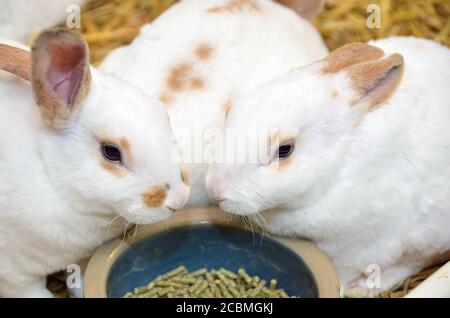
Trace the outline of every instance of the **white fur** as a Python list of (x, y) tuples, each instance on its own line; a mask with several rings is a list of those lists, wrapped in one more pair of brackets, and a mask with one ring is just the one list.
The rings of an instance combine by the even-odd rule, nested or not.
[(86, 0), (2, 0), (0, 14), (0, 36), (16, 40), (26, 44), (33, 32), (37, 32), (45, 28), (53, 26), (64, 21), (73, 12), (67, 12), (69, 5), (73, 4), (82, 5)]
[[(123, 231), (125, 223), (152, 223), (169, 217), (172, 213), (167, 207), (174, 204), (178, 207), (187, 201), (188, 189), (181, 180), (180, 167), (169, 160), (174, 143), (165, 109), (158, 101), (126, 83), (91, 68), (92, 80), (88, 94), (82, 103), (80, 111), (64, 130), (56, 130), (43, 124), (36, 104), (33, 99), (30, 84), (7, 76), (0, 76), (0, 297), (29, 297), (52, 296), (45, 287), (46, 275), (63, 269), (68, 265), (90, 255), (94, 248)], [(122, 177), (117, 177), (101, 167), (100, 140), (104, 136), (128, 139), (133, 164)], [(153, 209), (145, 207), (142, 196), (151, 186), (170, 184), (165, 203), (161, 208)]]
[[(264, 217), (267, 229), (276, 234), (309, 238), (316, 242), (332, 259), (337, 267), (342, 283), (343, 293), (349, 295), (372, 295), (388, 289), (431, 263), (450, 248), (450, 91), (447, 86), (450, 76), (450, 50), (432, 41), (398, 37), (371, 42), (387, 54), (400, 53), (404, 58), (405, 70), (400, 86), (380, 109), (366, 114), (359, 123), (360, 112), (350, 106), (349, 99), (353, 94), (346, 74), (324, 75), (319, 72), (322, 61), (294, 71), (260, 88), (240, 101), (232, 110), (228, 118), (226, 128), (277, 128), (298, 134), (296, 147), (290, 164), (277, 172), (272, 172), (266, 164), (213, 165), (208, 172), (207, 183), (209, 187), (219, 187), (223, 200), (220, 205), (224, 210), (237, 214)], [(372, 291), (367, 284), (368, 267), (372, 263), (381, 267), (381, 287)], [(332, 90), (337, 90), (340, 97), (333, 98)]]
[[(227, 100), (232, 100), (296, 66), (303, 65), (326, 55), (327, 50), (319, 34), (310, 23), (289, 9), (271, 0), (255, 0), (261, 7), (261, 12), (255, 12), (246, 8), (240, 12), (208, 13), (209, 8), (225, 6), (230, 0), (184, 0), (174, 5), (154, 22), (143, 27), (138, 37), (128, 46), (117, 49), (110, 54), (101, 65), (101, 69), (126, 80), (156, 97), (164, 93), (167, 75), (171, 67), (180, 63), (192, 63), (195, 74), (203, 78), (205, 82), (205, 88), (197, 91), (186, 91), (176, 95), (174, 102), (168, 108), (172, 129), (182, 149), (193, 149), (194, 139), (205, 149), (209, 144), (203, 135), (207, 129), (223, 129), (225, 114), (223, 107)], [(189, 165), (191, 177), (191, 204), (206, 204), (211, 202), (204, 185), (204, 179), (206, 172), (206, 163), (201, 158)], [(210, 45), (213, 49), (211, 59), (204, 61), (197, 59), (194, 52), (199, 43)]]

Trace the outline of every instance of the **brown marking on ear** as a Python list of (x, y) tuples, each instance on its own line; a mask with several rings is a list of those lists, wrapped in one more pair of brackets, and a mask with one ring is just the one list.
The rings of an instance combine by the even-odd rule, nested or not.
[(100, 164), (103, 169), (104, 169), (108, 172), (116, 176), (117, 177), (121, 177), (125, 176), (125, 171), (124, 167), (120, 166), (120, 165), (109, 162), (102, 158), (101, 157)]
[(170, 69), (168, 77), (167, 76), (166, 84), (169, 89), (175, 91), (180, 91), (184, 89), (185, 89), (187, 83), (188, 83), (191, 76), (192, 70), (193, 68), (191, 64), (187, 63), (179, 63)]
[(30, 81), (30, 69), (31, 57), (30, 52), (22, 49), (3, 44), (0, 44), (0, 70), (2, 70), (13, 74), (27, 81)]
[(205, 86), (204, 80), (201, 78), (197, 76), (193, 76), (191, 80), (190, 88), (194, 90), (199, 90), (204, 88)]
[(88, 58), (89, 54), (87, 45), (80, 35), (63, 28), (56, 28), (58, 29), (47, 30), (43, 32), (38, 36), (33, 44), (31, 51), (31, 79), (33, 91), (36, 102), (40, 107), (41, 116), (46, 124), (55, 127), (61, 122), (67, 121), (77, 111), (88, 92), (91, 79)]
[(142, 194), (143, 201), (145, 206), (151, 208), (158, 208), (162, 206), (167, 196), (166, 188), (162, 186), (155, 186), (151, 188), (146, 192)]
[(261, 6), (257, 0), (229, 0), (224, 4), (225, 5), (212, 7), (207, 10), (207, 12), (212, 13), (225, 13), (223, 12), (233, 13), (244, 12), (242, 11), (247, 10), (257, 12), (261, 12), (262, 10)]
[(397, 88), (401, 80), (404, 66), (404, 60), (401, 54), (395, 53), (388, 57), (380, 60), (361, 63), (349, 67), (346, 71), (352, 82), (353, 89), (359, 94), (356, 103), (365, 102), (369, 108), (369, 112), (379, 108), (373, 106), (379, 106), (389, 98)]
[(231, 109), (232, 105), (233, 102), (231, 97), (229, 98), (228, 99), (223, 106), (223, 110), (225, 114), (225, 118), (227, 118), (228, 114)]
[(200, 60), (208, 60), (211, 58), (213, 50), (214, 50), (212, 46), (202, 43), (204, 44), (199, 44), (195, 50), (195, 56)]
[(367, 44), (361, 43), (351, 43), (343, 46), (330, 53), (324, 60), (324, 64), (321, 71), (326, 74), (329, 73), (336, 73), (340, 71), (349, 66), (359, 63), (380, 59), (385, 54), (382, 50), (376, 47)]
[(186, 168), (182, 168), (181, 171), (181, 177), (183, 182), (186, 186), (190, 186), (190, 176), (188, 170)]

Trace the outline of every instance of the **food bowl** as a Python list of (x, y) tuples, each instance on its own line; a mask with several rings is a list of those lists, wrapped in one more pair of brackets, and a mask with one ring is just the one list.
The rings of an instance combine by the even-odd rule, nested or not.
[(325, 254), (309, 241), (280, 238), (261, 233), (253, 225), (253, 229), (237, 220), (231, 221), (219, 208), (209, 207), (205, 208), (186, 209), (177, 213), (170, 219), (159, 224), (140, 227), (138, 232), (123, 240), (115, 239), (102, 246), (94, 253), (86, 269), (84, 288), (85, 297), (121, 297), (136, 287), (145, 285), (160, 275), (180, 265), (185, 265), (190, 272), (199, 268), (216, 269), (223, 267), (236, 272), (242, 266), (250, 275), (257, 275), (266, 280), (277, 279), (280, 285), (289, 295), (307, 298), (316, 297), (339, 297), (339, 283), (335, 269)]

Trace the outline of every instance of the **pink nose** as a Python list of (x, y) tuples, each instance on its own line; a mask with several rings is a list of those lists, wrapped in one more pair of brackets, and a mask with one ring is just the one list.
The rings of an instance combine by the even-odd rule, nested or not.
[(216, 188), (212, 188), (214, 189), (211, 189), (210, 193), (213, 199), (217, 201), (222, 201), (223, 199), (223, 193), (220, 189)]
[(217, 201), (221, 201), (224, 200), (224, 192), (220, 182), (216, 179), (214, 180), (207, 180), (210, 182), (207, 182), (207, 187), (209, 195), (215, 200)]
[(173, 188), (169, 190), (169, 196), (166, 201), (166, 207), (172, 210), (178, 210), (184, 207), (188, 200), (190, 189), (186, 185), (182, 184), (181, 185), (174, 187)]

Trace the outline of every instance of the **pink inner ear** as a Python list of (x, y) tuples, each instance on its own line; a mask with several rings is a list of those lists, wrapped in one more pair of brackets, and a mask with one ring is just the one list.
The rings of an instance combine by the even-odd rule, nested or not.
[(48, 50), (50, 57), (50, 63), (47, 72), (47, 80), (54, 92), (70, 106), (73, 106), (74, 102), (83, 79), (83, 72), (85, 65), (85, 50), (83, 46), (77, 43), (61, 42), (53, 43), (49, 46)]

